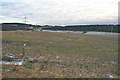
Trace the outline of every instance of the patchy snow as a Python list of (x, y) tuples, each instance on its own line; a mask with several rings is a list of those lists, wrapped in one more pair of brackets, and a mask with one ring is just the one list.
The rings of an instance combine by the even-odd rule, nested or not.
[(57, 60), (59, 57), (60, 56), (56, 56)]
[(113, 78), (115, 77), (111, 74), (109, 74), (110, 79), (111, 78)]
[(14, 59), (12, 58), (16, 58), (15, 55), (11, 54), (10, 55), (9, 53), (4, 55), (4, 56)]
[(45, 57), (41, 56), (37, 59), (39, 60), (44, 58)]
[(26, 46), (27, 44), (26, 43), (22, 46)]
[[(8, 57), (15, 60), (16, 61), (7, 62), (9, 61), (1, 61), (0, 64), (11, 65), (16, 65), (20, 66), (23, 65), (24, 59), (25, 58), (21, 59), (18, 59), (15, 55), (11, 54), (7, 53), (9, 54), (6, 54), (3, 56)], [(16, 60), (16, 58), (17, 58), (17, 59)]]
[(15, 61), (12, 62), (2, 61), (2, 64), (9, 65), (16, 65), (20, 66), (23, 65), (23, 61), (25, 60), (21, 59), (23, 60), (19, 62)]
[(111, 61), (111, 64), (118, 65), (118, 63), (113, 61)]
[(117, 74), (111, 74), (111, 73), (107, 75), (111, 78), (118, 78)]
[(0, 61), (0, 64), (2, 64), (2, 61)]

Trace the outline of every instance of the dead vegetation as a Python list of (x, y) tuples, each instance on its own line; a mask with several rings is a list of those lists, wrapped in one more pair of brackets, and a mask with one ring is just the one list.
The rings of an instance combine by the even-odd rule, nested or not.
[(3, 65), (3, 72), (2, 74), (3, 78), (30, 78), (52, 77), (65, 78), (106, 78), (108, 77), (115, 78), (119, 75), (117, 75), (118, 71), (118, 67), (117, 42), (117, 36), (113, 35), (92, 35), (76, 34), (60, 33), (40, 32), (23, 32), (15, 31), (11, 32), (7, 31), (9, 32), (3, 32), (3, 60), (11, 62), (15, 60), (14, 58), (14, 60), (7, 56), (8, 57), (4, 56), (9, 53), (16, 57), (16, 59), (22, 59), (23, 50), (23, 46), (25, 43), (27, 44), (25, 48), (25, 57), (24, 62), (25, 63), (20, 66), (12, 65)]

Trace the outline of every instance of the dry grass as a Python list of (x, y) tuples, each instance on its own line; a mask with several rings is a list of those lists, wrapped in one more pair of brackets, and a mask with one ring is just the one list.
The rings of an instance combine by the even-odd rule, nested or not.
[[(109, 77), (109, 73), (117, 75), (118, 63), (117, 65), (118, 54), (117, 56), (118, 50), (118, 46), (117, 42), (118, 40), (118, 36), (114, 35), (93, 35), (77, 34), (65, 33), (45, 32), (39, 32), (31, 31), (33, 32), (27, 31), (7, 31), (2, 33), (3, 35), (3, 55), (7, 53), (10, 53), (15, 55), (20, 58), (21, 58), (23, 45), (25, 43), (27, 43), (27, 45), (25, 48), (26, 62), (26, 64), (21, 66), (8, 65), (10, 66), (4, 65), (3, 66), (3, 71), (2, 75), (5, 79), (6, 77), (13, 78), (21, 78), (25, 77), (30, 78), (36, 77), (34, 78), (49, 77), (53, 77), (72, 78), (77, 78), (75, 77), (84, 78), (93, 78), (91, 77), (100, 78), (104, 78)], [(31, 56), (33, 58), (33, 62), (27, 61)], [(41, 58), (38, 62), (38, 58), (41, 56), (45, 58)], [(6, 69), (8, 69), (11, 71), (6, 71)]]

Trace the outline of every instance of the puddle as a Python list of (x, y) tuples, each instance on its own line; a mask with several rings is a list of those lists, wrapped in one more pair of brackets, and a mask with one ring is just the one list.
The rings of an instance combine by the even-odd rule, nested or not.
[(82, 33), (87, 34), (96, 34), (109, 35), (120, 35), (120, 33), (108, 32), (99, 32), (93, 31), (89, 31), (85, 33), (82, 31), (72, 31), (60, 30), (42, 30), (45, 32), (54, 32), (67, 33), (71, 33), (84, 34)]

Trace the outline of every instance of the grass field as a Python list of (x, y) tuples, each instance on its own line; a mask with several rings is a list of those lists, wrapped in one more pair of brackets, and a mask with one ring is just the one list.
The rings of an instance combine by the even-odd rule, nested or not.
[[(10, 60), (5, 58), (4, 59), (4, 55), (10, 53), (8, 54), (12, 54), (16, 56), (20, 59), (22, 58), (23, 51), (24, 53), (25, 51), (25, 56), (24, 65), (20, 66), (12, 65), (3, 65), (3, 67), (2, 72), (3, 70), (2, 77), (5, 78), (36, 78), (49, 77), (54, 78), (52, 77), (65, 78), (105, 78), (112, 77), (116, 78), (117, 77), (118, 69), (118, 36), (116, 35), (97, 35), (79, 34), (65, 33), (47, 32), (27, 31), (5, 31), (3, 32), (2, 33), (2, 52), (4, 60)], [(27, 43), (25, 44), (28, 44), (24, 47), (24, 52), (23, 50), (23, 44)]]

